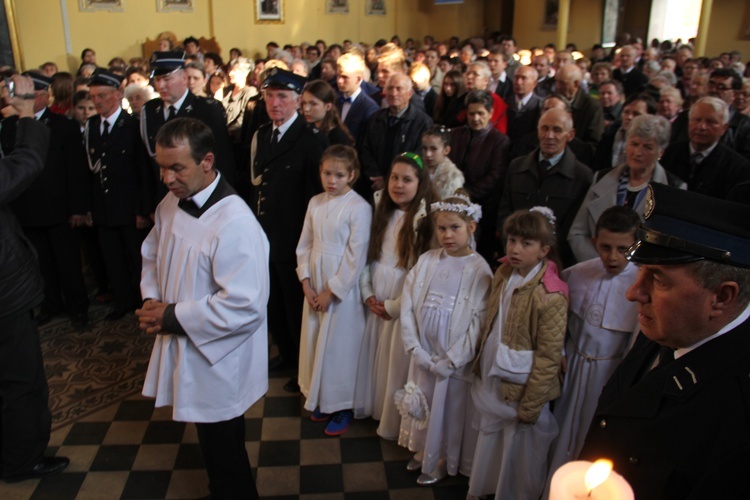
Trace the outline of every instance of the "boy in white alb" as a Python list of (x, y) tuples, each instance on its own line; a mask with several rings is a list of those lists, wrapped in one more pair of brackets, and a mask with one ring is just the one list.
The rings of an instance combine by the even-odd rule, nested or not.
[(637, 303), (628, 301), (624, 294), (636, 278), (637, 266), (627, 261), (624, 253), (635, 241), (635, 234), (641, 219), (631, 208), (615, 205), (604, 211), (597, 222), (594, 244), (600, 258), (588, 260), (565, 270), (562, 274), (569, 287), (570, 305), (568, 320), (568, 335), (565, 346), (564, 381), (561, 395), (555, 402), (553, 413), (561, 430), (550, 450), (550, 478), (554, 471), (565, 463), (577, 459), (593, 416), (601, 390), (626, 353), (638, 325)]

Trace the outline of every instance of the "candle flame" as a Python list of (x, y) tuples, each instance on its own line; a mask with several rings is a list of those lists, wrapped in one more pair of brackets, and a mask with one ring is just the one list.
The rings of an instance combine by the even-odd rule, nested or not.
[(610, 460), (600, 459), (593, 463), (586, 473), (584, 479), (584, 481), (588, 494), (595, 488), (607, 480), (613, 468), (613, 464)]

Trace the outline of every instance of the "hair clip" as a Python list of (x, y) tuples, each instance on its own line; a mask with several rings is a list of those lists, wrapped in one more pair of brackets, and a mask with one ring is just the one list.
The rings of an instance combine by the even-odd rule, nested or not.
[(422, 160), (420, 156), (415, 153), (409, 152), (404, 152), (399, 155), (399, 157), (404, 157), (409, 159), (415, 162), (420, 170), (424, 170), (424, 165)]
[(544, 216), (553, 227), (556, 222), (556, 218), (553, 211), (549, 207), (543, 206), (535, 206), (528, 211), (533, 212), (537, 212)]

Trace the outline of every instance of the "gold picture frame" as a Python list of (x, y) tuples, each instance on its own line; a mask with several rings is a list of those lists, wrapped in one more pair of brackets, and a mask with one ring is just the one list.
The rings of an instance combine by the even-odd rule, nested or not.
[(124, 12), (124, 0), (79, 0), (79, 8), (81, 12), (109, 11), (112, 12)]
[(284, 9), (283, 0), (255, 0), (254, 12), (255, 16), (255, 24), (284, 24)]

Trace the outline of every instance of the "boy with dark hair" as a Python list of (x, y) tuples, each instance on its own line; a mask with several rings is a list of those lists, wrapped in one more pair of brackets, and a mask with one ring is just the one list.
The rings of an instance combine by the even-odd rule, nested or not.
[(577, 458), (593, 415), (601, 389), (626, 353), (637, 327), (638, 313), (636, 305), (625, 298), (625, 291), (636, 280), (637, 266), (627, 261), (625, 253), (636, 240), (636, 231), (641, 221), (637, 213), (628, 207), (613, 206), (603, 212), (597, 222), (593, 241), (599, 257), (578, 264), (563, 271), (562, 276), (568, 283), (570, 297), (567, 334), (561, 376), (565, 377), (560, 397), (555, 402), (553, 413), (560, 427), (560, 433), (550, 449), (550, 475), (563, 464)]

